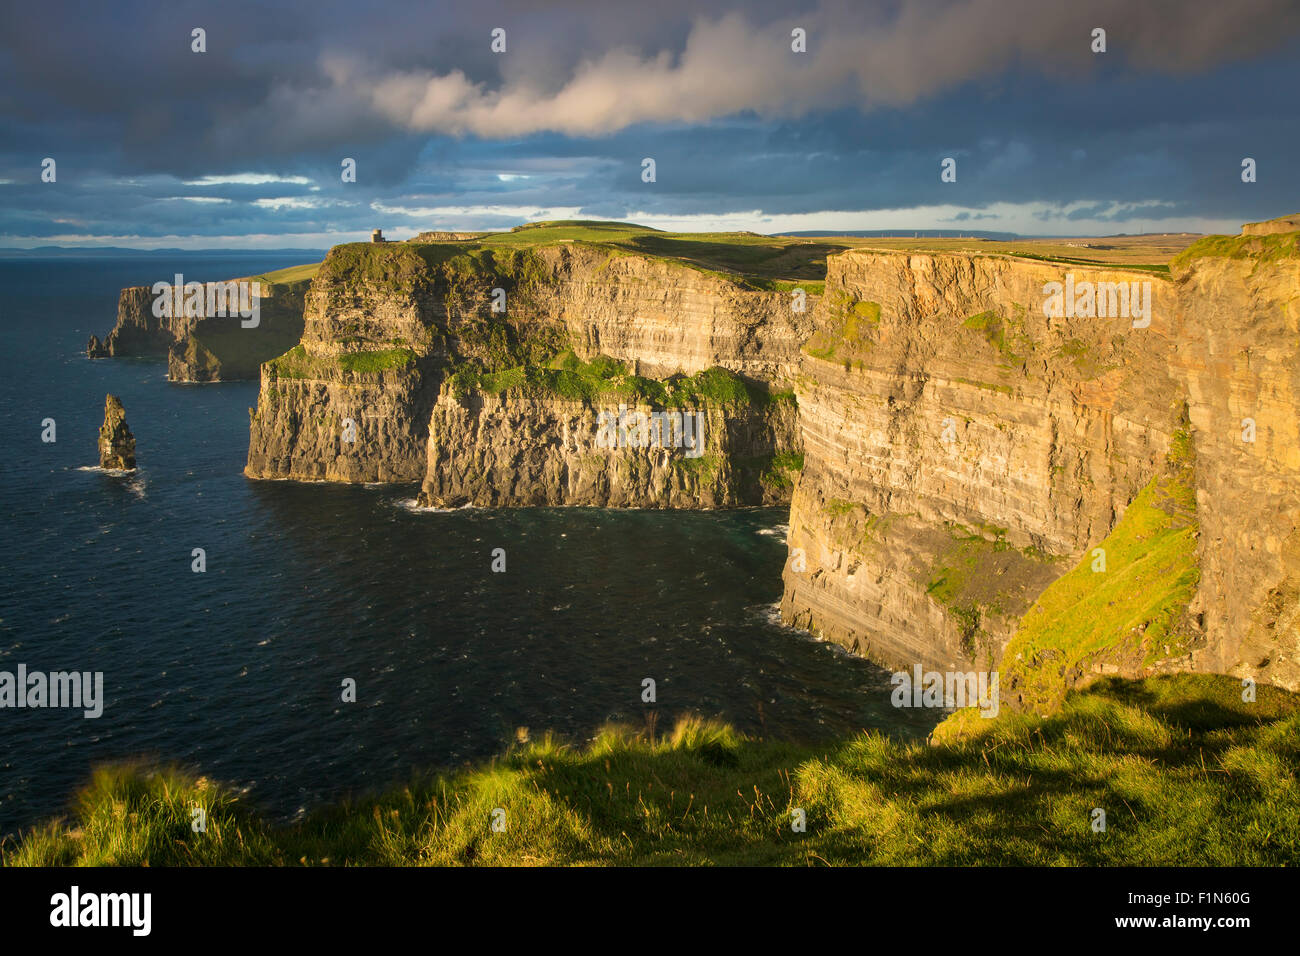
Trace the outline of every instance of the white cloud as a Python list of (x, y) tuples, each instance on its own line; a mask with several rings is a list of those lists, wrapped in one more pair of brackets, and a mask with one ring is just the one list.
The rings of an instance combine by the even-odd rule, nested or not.
[(278, 209), (282, 208), (299, 209), (317, 209), (332, 206), (355, 206), (359, 203), (340, 200), (309, 197), (276, 197), (272, 198), (259, 198), (252, 201), (253, 205), (263, 208)]
[[(766, 234), (805, 231), (859, 231), (896, 230), (902, 235), (916, 230), (941, 229), (961, 231), (1000, 232), (1059, 237), (1113, 235), (1120, 232), (1218, 233), (1235, 234), (1240, 231), (1240, 222), (1189, 216), (1170, 216), (1159, 211), (1172, 203), (1153, 201), (1144, 203), (1074, 202), (1066, 204), (1034, 203), (995, 203), (979, 208), (945, 205), (862, 211), (832, 210), (804, 213), (772, 215), (757, 211), (724, 214), (667, 216), (642, 211), (626, 217), (628, 221), (671, 231), (749, 231)], [(1071, 218), (1075, 211), (1095, 208), (1100, 212), (1084, 218)]]
[(228, 175), (213, 175), (205, 176), (195, 180), (184, 181), (185, 185), (208, 186), (233, 184), (240, 185), (260, 185), (274, 183), (282, 183), (300, 185), (310, 185), (311, 179), (301, 176), (280, 176), (272, 174), (254, 173), (240, 173)]
[(413, 207), (372, 202), (369, 207), (374, 211), (382, 214), (428, 220), (440, 220), (487, 217), (528, 221), (581, 218), (581, 207), (554, 207), (487, 205)]
[[(697, 123), (749, 111), (769, 120), (844, 106), (863, 108), (905, 106), (964, 83), (999, 74), (1015, 63), (1047, 75), (1084, 74), (1099, 67), (1089, 44), (1092, 26), (1106, 21), (1123, 24), (1121, 55), (1147, 69), (1178, 73), (1229, 59), (1270, 43), (1300, 23), (1300, 12), (1284, 0), (1247, 0), (1249, 13), (1215, 0), (1192, 4), (1191, 0), (1093, 0), (1088, 4), (1057, 5), (1035, 0), (918, 0), (874, 7), (826, 0), (818, 8), (757, 25), (739, 12), (695, 19), (681, 47), (647, 52), (617, 45), (573, 59), (574, 66), (558, 78), (511, 65), (498, 85), (472, 81), (462, 70), (391, 69), (347, 55), (329, 54), (320, 59), (321, 86), (276, 86), (268, 102), (280, 117), (346, 116), (349, 122), (375, 115), (402, 129), (498, 139), (549, 131), (578, 136), (606, 135), (639, 123)], [(792, 52), (790, 31), (795, 22), (807, 30), (808, 52)], [(1262, 40), (1256, 23), (1273, 16), (1278, 29)]]

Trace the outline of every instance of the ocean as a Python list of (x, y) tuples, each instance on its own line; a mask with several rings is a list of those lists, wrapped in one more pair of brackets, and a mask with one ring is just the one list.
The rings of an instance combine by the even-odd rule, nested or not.
[[(172, 386), (163, 360), (85, 358), (86, 339), (112, 329), (118, 289), (172, 277), (213, 281), (297, 264), (299, 258), (248, 256), (0, 260), (0, 506), (0, 670), (104, 672), (103, 715), (92, 720), (71, 709), (0, 709), (0, 834), (11, 834), (65, 811), (97, 765), (133, 761), (182, 767), (246, 792), (251, 803), (285, 822), (325, 803), (501, 753), (524, 727), (582, 744), (609, 720), (664, 731), (686, 713), (722, 718), (750, 735), (808, 741), (841, 737), (870, 728), (905, 736), (924, 736), (941, 714), (891, 708), (886, 671), (778, 622), (786, 509), (691, 512), (585, 509), (423, 510), (413, 507), (417, 487), (252, 481), (243, 476), (256, 382)], [(97, 470), (96, 439), (106, 392), (120, 396), (137, 443), (138, 472), (118, 476)], [(55, 419), (56, 442), (42, 442), (43, 420)], [(642, 702), (644, 679), (655, 681), (656, 703)], [(491, 571), (496, 548), (505, 549), (506, 572)], [(205, 550), (206, 571), (192, 571), (194, 548)], [(342, 701), (346, 680), (356, 681), (356, 702)]]

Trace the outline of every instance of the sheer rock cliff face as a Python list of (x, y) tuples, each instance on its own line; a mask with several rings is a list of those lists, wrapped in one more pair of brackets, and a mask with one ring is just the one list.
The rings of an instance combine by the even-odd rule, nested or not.
[[(1184, 615), (1191, 651), (1167, 666), (1220, 671), (1300, 688), (1300, 275), (1296, 258), (1205, 254), (1173, 265), (1169, 275), (990, 256), (850, 251), (830, 257), (825, 293), (795, 314), (787, 294), (753, 291), (717, 275), (661, 259), (576, 244), (543, 246), (515, 254), (454, 245), (360, 244), (333, 249), (307, 295), (301, 344), (263, 367), (246, 471), (250, 476), (354, 481), (420, 481), (423, 504), (715, 507), (784, 501), (799, 453), (804, 465), (794, 484), (782, 611), (784, 619), (893, 667), (992, 669), (1034, 600), (1103, 541), (1186, 435), (1194, 463), (1200, 585)], [(792, 387), (798, 399), (702, 404), (707, 436), (699, 459), (678, 448), (606, 448), (597, 438), (597, 416), (620, 401), (460, 381), (458, 369), (498, 371), (542, 364), (566, 348), (585, 361), (603, 353), (654, 379), (721, 366), (775, 392)], [(1044, 314), (1053, 283), (1137, 291), (1142, 310), (1126, 301), (1115, 315)], [(491, 311), (494, 288), (506, 291), (506, 314)]]
[[(1089, 553), (1109, 533), (1138, 490), (1159, 472), (1176, 430), (1187, 427), (1195, 462), (1201, 584), (1187, 616), (1198, 635), (1190, 655), (1175, 666), (1249, 676), (1294, 688), (1300, 684), (1300, 443), (1296, 416), (1300, 406), (1300, 270), (1294, 258), (1279, 262), (1207, 257), (1173, 267), (1172, 280), (1130, 272), (966, 256), (850, 252), (834, 257), (796, 386), (806, 464), (793, 496), (782, 617), (892, 666), (956, 669), (995, 665), (1021, 616), (1046, 585)], [(1082, 282), (1151, 282), (1151, 324), (1135, 328), (1132, 318), (1047, 318), (1044, 285), (1066, 279)], [(1243, 443), (1244, 418), (1254, 418), (1257, 440)]]
[[(655, 508), (715, 508), (788, 502), (790, 479), (772, 457), (797, 447), (797, 420), (793, 402), (729, 406), (709, 405), (673, 411), (692, 417), (688, 424), (650, 424), (650, 414), (663, 409), (644, 404), (619, 405), (558, 398), (505, 396), (475, 391), (457, 398), (447, 389), (434, 407), (421, 504), (436, 506), (560, 505)], [(626, 413), (626, 440), (599, 432), (602, 412), (614, 420)], [(674, 438), (684, 435), (680, 448)]]
[(116, 324), (103, 342), (92, 335), (86, 353), (91, 357), (167, 356), (168, 377), (171, 382), (206, 382), (257, 379), (261, 363), (277, 356), (294, 345), (302, 334), (303, 299), (309, 284), (306, 280), (289, 283), (260, 283), (259, 323), (254, 327), (244, 327), (239, 316), (154, 315), (155, 296), (151, 286), (128, 287), (120, 290)]
[[(635, 487), (659, 489), (646, 506), (713, 506), (704, 502), (757, 503), (766, 500), (759, 482), (732, 469), (697, 482), (704, 466), (676, 464), (625, 489), (613, 472), (628, 465), (610, 464), (611, 474), (589, 486), (562, 441), (523, 445), (524, 435), (542, 436), (526, 422), (534, 414), (568, 435), (595, 430), (598, 409), (514, 394), (498, 398), (475, 391), (474, 401), (454, 399), (443, 384), (454, 367), (506, 368), (544, 360), (567, 347), (583, 360), (603, 355), (626, 363), (633, 374), (660, 377), (720, 366), (763, 385), (789, 387), (810, 315), (792, 312), (789, 294), (746, 290), (723, 277), (650, 257), (611, 253), (579, 244), (546, 246), (521, 252), (466, 255), (463, 247), (357, 244), (333, 249), (307, 295), (304, 332), (298, 350), (263, 367), (261, 392), (252, 422), (247, 474), (254, 477), (373, 481), (425, 480), (429, 500), (545, 501), (555, 504), (600, 503), (602, 493), (621, 501)], [(750, 413), (716, 430), (742, 452), (771, 457), (780, 423)], [(505, 476), (512, 469), (555, 476), (543, 494)], [(468, 461), (494, 471), (515, 493), (472, 480)], [(492, 311), (494, 288), (505, 290), (505, 314)], [(452, 445), (472, 436), (480, 442), (451, 456)], [(343, 441), (345, 420), (351, 420), (355, 441)], [(431, 425), (442, 438), (430, 446)]]
[(103, 342), (103, 349), (110, 356), (165, 356), (171, 346), (192, 331), (198, 318), (185, 316), (169, 317), (156, 317), (153, 313), (155, 296), (149, 286), (123, 288), (119, 294), (116, 324)]
[[(948, 668), (996, 657), (1026, 607), (1060, 570), (1052, 556), (1076, 555), (1091, 541), (1101, 538), (1164, 456), (1181, 407), (1165, 362), (1176, 311), (1169, 282), (1131, 271), (1070, 268), (993, 257), (875, 253), (849, 252), (831, 259), (826, 294), (816, 316), (821, 332), (809, 343), (796, 386), (806, 463), (792, 506), (789, 547), (802, 550), (806, 570), (786, 566), (783, 617), (891, 665)], [(1136, 329), (1131, 318), (1046, 317), (1044, 285), (1064, 281), (1067, 270), (1076, 283), (1150, 283), (1152, 322)], [(973, 621), (930, 594), (956, 566), (986, 561), (1007, 587), (969, 605), (1002, 609)], [(971, 536), (991, 542), (991, 550), (959, 546)], [(1013, 567), (993, 567), (1007, 551), (1020, 557)]]
[(1251, 258), (1201, 258), (1172, 269), (1186, 320), (1170, 362), (1185, 386), (1197, 456), (1201, 583), (1194, 609), (1203, 615), (1209, 642), (1193, 655), (1199, 668), (1263, 679), (1293, 689), (1300, 687), (1300, 260), (1261, 261)]

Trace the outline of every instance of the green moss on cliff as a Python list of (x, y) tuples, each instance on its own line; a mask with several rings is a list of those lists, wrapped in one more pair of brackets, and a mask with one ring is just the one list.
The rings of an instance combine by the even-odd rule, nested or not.
[(842, 290), (837, 290), (825, 307), (828, 319), (826, 326), (818, 329), (804, 346), (805, 352), (814, 358), (844, 363), (846, 368), (860, 364), (873, 343), (872, 336), (882, 319), (880, 303), (857, 300)]
[(805, 458), (803, 453), (784, 449), (774, 454), (762, 464), (761, 481), (764, 486), (777, 490), (786, 491), (793, 488), (794, 481), (804, 468)]
[(415, 361), (417, 354), (408, 348), (347, 352), (334, 357), (309, 354), (300, 344), (264, 366), (276, 377), (290, 379), (329, 379), (337, 376), (340, 372), (352, 374), (374, 374), (407, 367)]
[(467, 365), (457, 369), (450, 378), (451, 394), (462, 397), (474, 388), (494, 394), (510, 391), (541, 397), (553, 397), (589, 403), (608, 401), (646, 404), (667, 408), (723, 407), (758, 404), (770, 399), (761, 387), (751, 385), (734, 372), (718, 367), (704, 370), (693, 376), (676, 375), (662, 380), (629, 374), (624, 364), (605, 356), (597, 356), (589, 362), (582, 362), (571, 352), (564, 352), (544, 365), (530, 365), (487, 372)]
[(1015, 548), (1006, 539), (1006, 529), (987, 526), (978, 531), (958, 524), (949, 524), (946, 530), (951, 539), (939, 551), (925, 583), (928, 595), (950, 615), (961, 633), (963, 649), (969, 658), (974, 658), (979, 650), (987, 616), (1018, 613), (1040, 589), (1056, 564), (1055, 558), (1035, 548)]
[(1187, 269), (1196, 258), (1254, 259), (1261, 263), (1290, 259), (1300, 258), (1300, 232), (1265, 235), (1239, 236), (1215, 235), (1207, 236), (1195, 242), (1172, 259), (1170, 265), (1173, 270), (1180, 271)]
[(1024, 331), (1024, 307), (1018, 307), (1016, 317), (1010, 318), (1004, 317), (993, 311), (985, 311), (969, 317), (961, 323), (965, 328), (981, 332), (987, 341), (997, 349), (1001, 358), (1001, 367), (1008, 369), (1018, 367), (1023, 364), (1025, 357), (1033, 348), (1033, 341)]
[(1190, 437), (1185, 428), (1174, 437), (1164, 473), (1152, 479), (1130, 504), (1110, 534), (1085, 554), (1077, 566), (1047, 587), (1027, 613), (1005, 651), (1001, 667), (1003, 696), (1009, 693), (1029, 709), (1043, 712), (1059, 705), (1070, 686), (1089, 676), (1096, 665), (1105, 664), (1136, 672), (1162, 659), (1185, 653), (1190, 638), (1182, 618), (1199, 582), (1194, 466)]

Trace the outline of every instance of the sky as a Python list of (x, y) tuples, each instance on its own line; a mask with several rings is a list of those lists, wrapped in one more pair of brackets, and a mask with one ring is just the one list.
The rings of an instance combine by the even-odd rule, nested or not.
[[(44, 245), (207, 248), (316, 248), (368, 238), (373, 227), (398, 240), (426, 230), (502, 229), (537, 219), (615, 219), (675, 230), (803, 231), (957, 229), (1054, 236), (1180, 231), (1237, 233), (1241, 223), (1298, 212), (1300, 5), (1292, 0), (929, 0), (714, 3), (709, 0), (559, 0), (551, 3), (294, 0), (279, 2), (111, 2), (0, 5), (0, 248)], [(941, 179), (945, 158), (955, 160), (955, 182)], [(1255, 182), (1241, 181), (1246, 158), (1255, 160)], [(355, 161), (355, 182), (343, 181), (347, 159)], [(642, 176), (646, 158), (654, 159), (654, 181)]]

